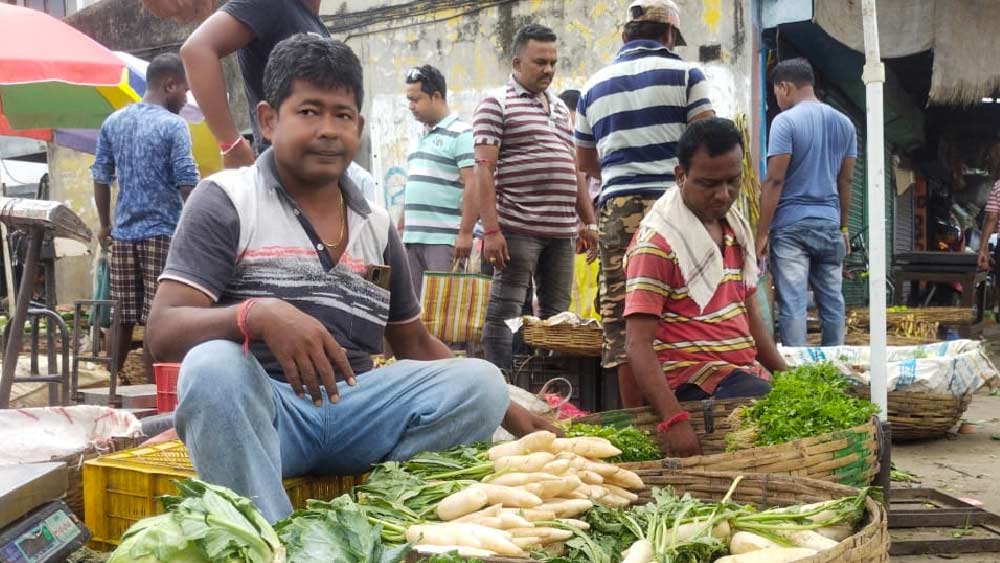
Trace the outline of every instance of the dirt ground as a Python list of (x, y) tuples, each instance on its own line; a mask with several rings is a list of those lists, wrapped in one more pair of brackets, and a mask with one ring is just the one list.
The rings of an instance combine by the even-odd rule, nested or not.
[[(1000, 397), (985, 395), (976, 395), (965, 415), (965, 421), (977, 423), (975, 434), (962, 434), (944, 439), (915, 442), (895, 445), (892, 454), (896, 468), (914, 474), (920, 479), (920, 483), (913, 485), (937, 489), (951, 496), (979, 501), (986, 510), (1000, 515)], [(1000, 561), (1000, 553), (956, 555), (891, 557), (892, 563), (905, 563), (935, 561), (955, 561), (965, 563), (995, 563)], [(894, 482), (895, 487), (907, 486)]]

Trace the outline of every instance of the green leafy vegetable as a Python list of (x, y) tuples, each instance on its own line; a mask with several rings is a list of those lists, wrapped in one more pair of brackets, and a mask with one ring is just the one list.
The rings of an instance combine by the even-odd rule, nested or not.
[(167, 496), (160, 499), (167, 512), (162, 515), (142, 520), (134, 525), (123, 535), (121, 543), (109, 559), (109, 563), (156, 563), (160, 562), (183, 563), (280, 563), (284, 561), (284, 550), (274, 530), (250, 501), (226, 488), (191, 479), (177, 483), (181, 496)]
[(328, 502), (309, 500), (305, 509), (297, 511), (276, 525), (276, 531), (282, 543), (286, 546), (288, 563), (315, 563), (321, 561), (335, 561), (339, 563), (396, 563), (404, 559), (409, 546), (403, 546), (387, 549), (382, 545), (381, 525), (372, 525), (363, 510), (345, 495)]
[(737, 410), (739, 418), (737, 430), (727, 435), (727, 450), (732, 451), (754, 446), (767, 446), (785, 443), (793, 440), (851, 428), (865, 423), (870, 417), (878, 412), (878, 407), (867, 400), (855, 398), (845, 392), (850, 384), (832, 363), (825, 362), (800, 366), (790, 371), (776, 373), (773, 379), (771, 393), (748, 406)]
[(647, 433), (634, 426), (615, 427), (585, 424), (573, 424), (565, 430), (566, 437), (589, 436), (601, 437), (608, 439), (612, 445), (622, 451), (622, 455), (606, 460), (612, 463), (633, 462), (655, 460), (663, 457), (659, 447), (655, 440)]
[(405, 530), (408, 526), (430, 520), (436, 520), (435, 510), (438, 503), (446, 497), (476, 482), (472, 480), (430, 481), (407, 472), (398, 462), (387, 462), (375, 466), (365, 483), (354, 488), (352, 495), (368, 516), (371, 522), (382, 526), (382, 537), (384, 541), (394, 544), (405, 543)]

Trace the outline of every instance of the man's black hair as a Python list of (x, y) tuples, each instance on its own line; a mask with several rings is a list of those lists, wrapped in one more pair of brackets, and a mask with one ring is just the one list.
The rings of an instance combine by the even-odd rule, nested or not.
[(568, 89), (557, 95), (566, 105), (570, 111), (576, 111), (581, 95), (581, 91), (574, 89)]
[(447, 88), (445, 79), (442, 73), (434, 66), (428, 64), (412, 68), (407, 74), (405, 80), (406, 84), (421, 83), (421, 91), (432, 97), (435, 92), (440, 93), (442, 100), (447, 100)]
[(513, 42), (512, 51), (516, 57), (524, 47), (532, 40), (540, 42), (550, 43), (557, 41), (557, 36), (551, 28), (538, 24), (527, 24), (519, 29), (516, 34)]
[(319, 37), (311, 34), (299, 33), (281, 41), (273, 49), (265, 69), (263, 80), (265, 98), (269, 105), (276, 110), (291, 94), (293, 83), (297, 80), (305, 81), (316, 87), (327, 89), (342, 88), (353, 92), (359, 111), (363, 103), (363, 71), (358, 58), (351, 48), (341, 41)]
[(186, 81), (185, 69), (181, 58), (178, 54), (172, 53), (165, 53), (155, 56), (147, 67), (146, 76), (147, 88), (156, 88), (160, 86), (165, 79), (170, 78), (180, 81)]
[(797, 87), (810, 86), (815, 86), (815, 78), (813, 69), (810, 63), (804, 58), (794, 58), (779, 62), (771, 72), (771, 83), (776, 84), (783, 82), (788, 82), (793, 84)]
[(663, 22), (649, 21), (632, 21), (625, 24), (623, 32), (623, 41), (628, 42), (638, 40), (651, 40), (658, 41), (664, 36), (671, 25)]
[(679, 163), (683, 170), (688, 171), (693, 157), (699, 150), (704, 149), (711, 158), (728, 152), (739, 145), (741, 152), (745, 149), (740, 132), (731, 120), (723, 118), (708, 118), (706, 119), (698, 120), (688, 126), (678, 143), (677, 152)]

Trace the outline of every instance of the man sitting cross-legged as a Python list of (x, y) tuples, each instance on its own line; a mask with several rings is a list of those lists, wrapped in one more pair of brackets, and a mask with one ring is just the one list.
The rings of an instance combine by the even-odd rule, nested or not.
[(679, 401), (756, 396), (770, 392), (767, 370), (782, 370), (786, 366), (760, 316), (755, 294), (757, 275), (753, 231), (733, 204), (739, 193), (743, 152), (740, 134), (730, 120), (712, 118), (691, 123), (676, 147), (679, 163), (675, 170), (678, 188), (668, 192), (652, 206), (626, 255), (626, 350), (641, 392), (663, 421), (657, 429), (662, 452), (676, 458), (700, 454), (700, 444)]
[[(380, 461), (405, 459), (419, 452), (489, 439), (500, 423), (517, 436), (551, 425), (511, 403), (500, 370), (482, 360), (458, 359), (420, 323), (420, 308), (411, 285), (405, 252), (386, 211), (369, 203), (344, 174), (354, 155), (362, 129), (362, 69), (357, 57), (345, 43), (300, 33), (276, 45), (265, 71), (266, 100), (257, 109), (261, 130), (273, 145), (251, 167), (225, 171), (200, 182), (185, 208), (151, 312), (147, 337), (157, 360), (182, 361), (175, 424), (201, 477), (251, 498), (271, 522), (288, 515), (292, 507), (282, 487), (282, 477), (310, 474), (358, 474)], [(371, 356), (382, 351), (384, 335), (400, 362), (373, 371)]]

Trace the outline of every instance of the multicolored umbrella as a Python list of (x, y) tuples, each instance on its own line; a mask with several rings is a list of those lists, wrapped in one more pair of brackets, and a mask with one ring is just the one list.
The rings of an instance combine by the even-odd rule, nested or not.
[(25, 135), (25, 130), (40, 130), (58, 128), (98, 128), (109, 114), (125, 105), (139, 101), (140, 97), (130, 81), (133, 76), (122, 61), (109, 50), (74, 28), (57, 19), (37, 10), (0, 3), (0, 66), (0, 133), (36, 137), (45, 135), (44, 130)]

